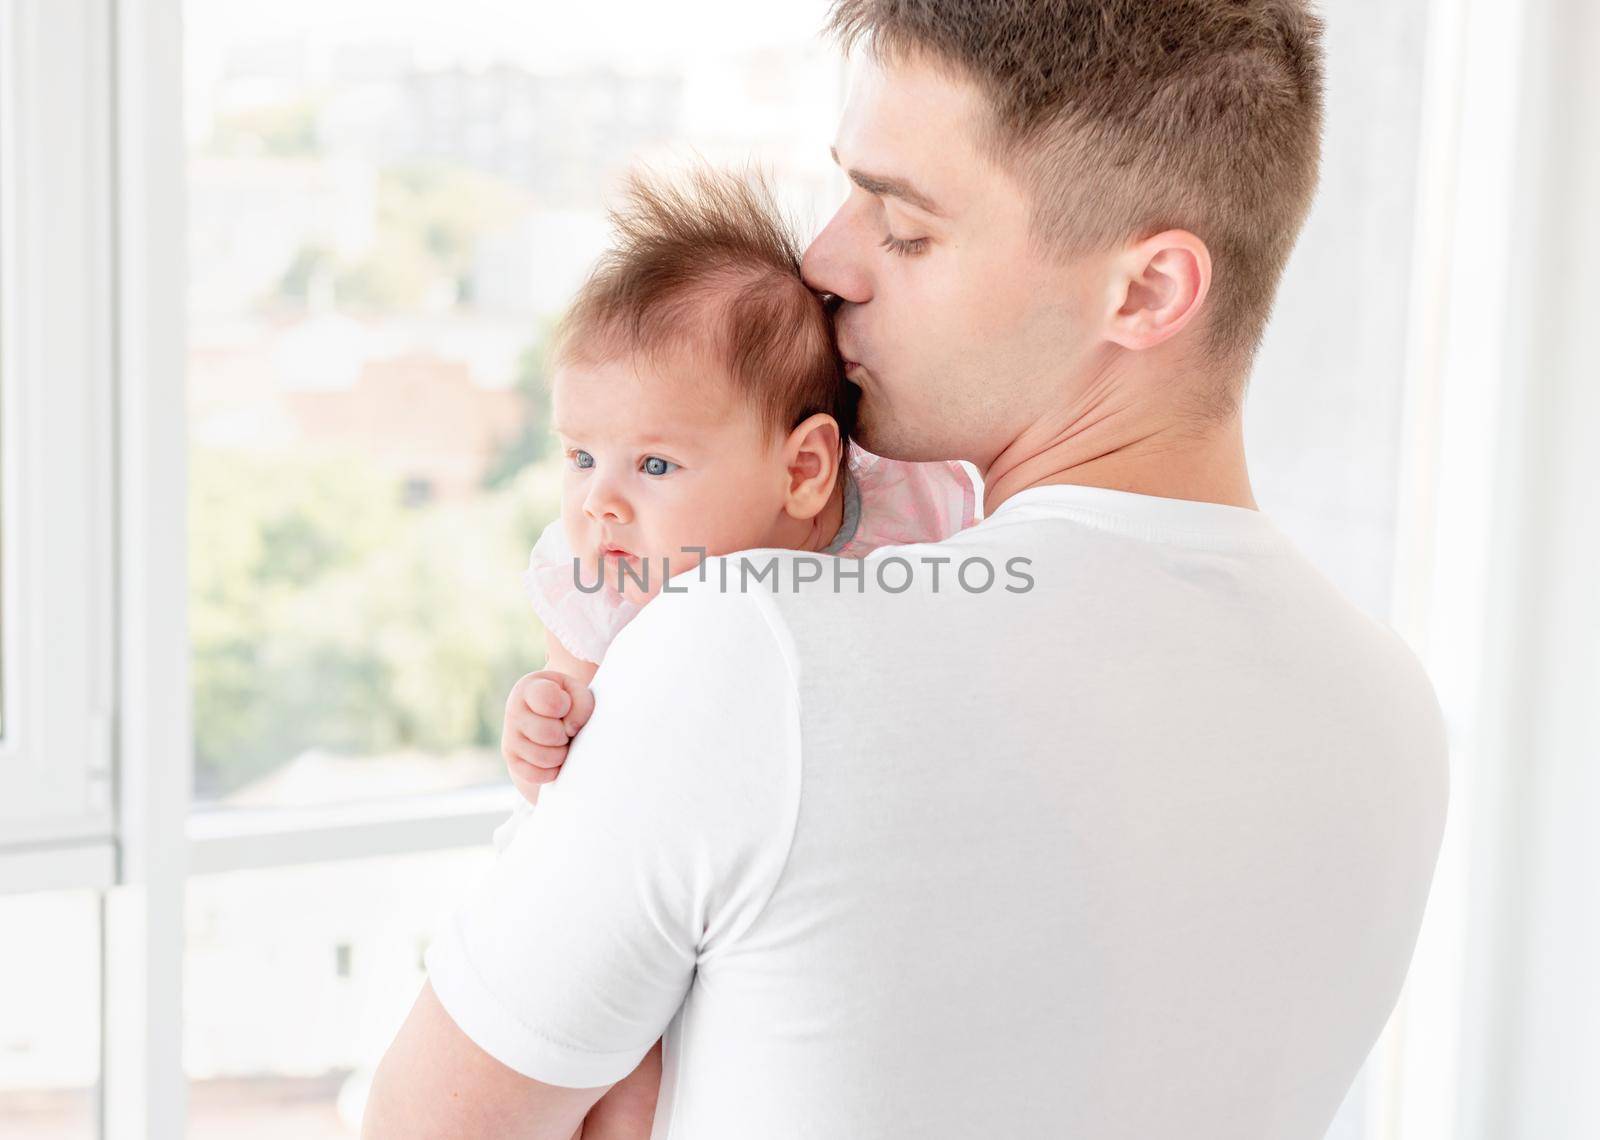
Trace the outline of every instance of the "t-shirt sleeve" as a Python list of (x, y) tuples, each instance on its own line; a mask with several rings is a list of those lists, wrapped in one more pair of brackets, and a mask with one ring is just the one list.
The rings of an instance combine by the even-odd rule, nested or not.
[(615, 1082), (632, 1071), (659, 1038), (685, 998), (699, 960), (739, 937), (759, 915), (783, 871), (798, 812), (800, 771), (798, 701), (792, 644), (770, 597), (717, 591), (715, 573), (683, 594), (662, 593), (617, 637), (593, 682), (595, 713), (572, 745), (559, 778), (542, 788), (536, 819), (519, 829), (485, 878), (457, 908), (425, 956), (432, 987), (457, 1025), (484, 1050), (523, 1075), (563, 1087), (595, 1087)]

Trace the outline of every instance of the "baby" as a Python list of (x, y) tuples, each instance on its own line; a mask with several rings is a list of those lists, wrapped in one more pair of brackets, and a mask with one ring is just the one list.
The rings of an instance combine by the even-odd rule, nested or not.
[[(547, 668), (519, 679), (507, 702), (501, 749), (523, 801), (493, 838), (501, 851), (532, 813), (542, 784), (556, 778), (570, 739), (587, 719), (594, 702), (587, 688), (611, 641), (672, 576), (694, 568), (702, 557), (755, 548), (788, 548), (856, 559), (882, 546), (941, 540), (974, 522), (975, 488), (959, 463), (906, 463), (873, 456), (850, 443), (857, 390), (843, 378), (828, 312), (800, 277), (798, 248), (764, 181), (699, 169), (678, 183), (633, 175), (620, 208), (611, 211), (616, 240), (578, 294), (555, 334), (551, 358), (553, 426), (565, 456), (561, 518), (547, 527), (534, 547), (522, 581), (546, 633)], [(593, 1108), (579, 1134), (586, 1140), (649, 1136), (659, 1081), (660, 1041), (644, 1063)]]

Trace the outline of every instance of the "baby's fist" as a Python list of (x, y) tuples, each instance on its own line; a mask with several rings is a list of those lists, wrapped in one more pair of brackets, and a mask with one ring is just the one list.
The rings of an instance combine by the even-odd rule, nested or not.
[(513, 783), (528, 802), (536, 804), (541, 785), (555, 779), (565, 760), (569, 741), (591, 716), (595, 701), (587, 685), (559, 671), (545, 670), (525, 675), (514, 684), (507, 701), (501, 748)]

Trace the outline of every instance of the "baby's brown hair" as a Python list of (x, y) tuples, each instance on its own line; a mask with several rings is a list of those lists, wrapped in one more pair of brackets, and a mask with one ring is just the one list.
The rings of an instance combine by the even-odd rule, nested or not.
[(675, 180), (635, 170), (626, 178), (621, 203), (608, 211), (616, 235), (554, 332), (552, 364), (603, 363), (636, 354), (648, 360), (687, 350), (722, 363), (737, 391), (752, 403), (767, 431), (782, 435), (816, 412), (830, 413), (839, 423), (842, 440), (848, 440), (855, 414), (854, 388), (843, 377), (832, 322), (821, 299), (800, 277), (800, 243), (776, 202), (765, 176), (754, 169), (743, 175), (696, 166)]

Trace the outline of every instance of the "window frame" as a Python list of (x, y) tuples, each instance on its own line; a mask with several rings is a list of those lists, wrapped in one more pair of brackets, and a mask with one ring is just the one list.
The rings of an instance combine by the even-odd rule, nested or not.
[(56, 852), (54, 879), (62, 885), (106, 886), (113, 833), (114, 655), (114, 552), (111, 507), (114, 408), (111, 207), (111, 88), (107, 7), (94, 3), (43, 4), (12, 1), (0, 6), (0, 416), (4, 541), (0, 551), (4, 596), (5, 725), (0, 753), (0, 884), (20, 881), (38, 852)]

